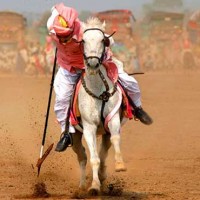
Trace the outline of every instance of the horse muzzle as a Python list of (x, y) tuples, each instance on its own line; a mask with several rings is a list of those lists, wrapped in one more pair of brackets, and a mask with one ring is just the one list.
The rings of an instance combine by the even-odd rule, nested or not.
[(97, 70), (99, 67), (101, 63), (101, 61), (99, 57), (94, 56), (90, 56), (85, 59), (86, 61), (86, 63), (87, 67), (91, 69), (92, 70)]

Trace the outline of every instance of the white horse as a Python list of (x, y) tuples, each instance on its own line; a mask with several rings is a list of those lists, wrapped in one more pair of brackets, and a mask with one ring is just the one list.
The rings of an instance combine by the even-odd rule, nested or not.
[[(101, 182), (106, 179), (106, 170), (105, 161), (108, 154), (108, 150), (112, 144), (115, 151), (115, 171), (126, 171), (122, 157), (120, 147), (120, 131), (121, 125), (119, 108), (116, 110), (114, 115), (108, 123), (108, 131), (104, 131), (102, 134), (102, 141), (99, 154), (97, 148), (97, 132), (99, 127), (102, 126), (102, 120), (111, 113), (117, 103), (121, 103), (122, 95), (115, 84), (108, 78), (106, 70), (102, 63), (106, 48), (109, 38), (105, 36), (104, 32), (105, 28), (105, 23), (101, 23), (97, 18), (90, 18), (86, 24), (83, 24), (83, 38), (82, 42), (84, 59), (86, 68), (85, 71), (85, 76), (82, 77), (82, 84), (78, 96), (78, 104), (81, 116), (81, 119), (83, 127), (83, 134), (90, 153), (90, 161), (92, 169), (92, 183), (89, 192), (93, 194), (99, 194)], [(78, 158), (81, 170), (80, 188), (85, 188), (86, 184), (86, 176), (85, 172), (87, 160), (86, 153), (81, 141), (82, 135), (79, 131), (73, 135), (73, 149), (76, 153)]]

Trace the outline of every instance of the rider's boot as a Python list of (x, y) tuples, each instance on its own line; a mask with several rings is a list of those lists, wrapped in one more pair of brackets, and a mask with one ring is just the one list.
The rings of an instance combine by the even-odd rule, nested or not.
[(72, 134), (70, 133), (68, 133), (64, 131), (61, 135), (60, 140), (57, 144), (56, 149), (55, 147), (55, 151), (60, 152), (65, 151), (67, 148), (68, 147), (73, 145)]
[(140, 107), (136, 107), (134, 110), (134, 114), (136, 118), (137, 119), (138, 119), (143, 123), (146, 125), (149, 125), (153, 123), (153, 121), (151, 117), (146, 113), (148, 112), (145, 112), (141, 106)]

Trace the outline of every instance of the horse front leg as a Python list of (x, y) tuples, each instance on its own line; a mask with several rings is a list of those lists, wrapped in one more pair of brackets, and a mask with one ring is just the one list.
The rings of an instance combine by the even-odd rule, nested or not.
[(100, 160), (99, 174), (99, 178), (102, 183), (107, 177), (106, 171), (106, 167), (105, 163), (108, 153), (108, 151), (111, 145), (110, 136), (110, 134), (108, 133), (106, 133), (102, 135), (102, 142), (100, 148), (99, 154)]
[(120, 122), (120, 118), (118, 113), (109, 121), (108, 125), (111, 135), (111, 142), (113, 145), (115, 152), (115, 171), (118, 172), (122, 171), (126, 171), (126, 168), (123, 160), (121, 151), (120, 146), (121, 137), (120, 136), (120, 127), (121, 129)]
[(100, 181), (98, 176), (98, 172), (100, 163), (100, 161), (97, 150), (97, 146), (96, 135), (97, 127), (94, 125), (83, 123), (83, 131), (84, 137), (88, 146), (90, 154), (90, 161), (92, 169), (93, 174), (92, 175), (92, 183), (90, 188), (89, 189), (89, 193), (92, 195), (96, 195), (99, 193), (100, 189)]
[(73, 141), (73, 145), (72, 147), (73, 151), (77, 154), (77, 157), (78, 159), (81, 172), (81, 174), (79, 186), (80, 189), (85, 189), (86, 187), (86, 169), (87, 159), (87, 155), (86, 155), (84, 146), (82, 144), (82, 133), (78, 131), (76, 133), (72, 134)]

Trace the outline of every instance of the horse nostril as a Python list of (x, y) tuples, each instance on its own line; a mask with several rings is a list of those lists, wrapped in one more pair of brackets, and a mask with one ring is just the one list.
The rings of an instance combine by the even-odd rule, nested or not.
[(97, 63), (95, 67), (96, 68), (100, 67), (99, 66), (99, 63)]
[(90, 63), (87, 63), (87, 65), (90, 69), (91, 67)]
[(97, 57), (89, 56), (91, 57), (87, 57), (86, 62), (86, 63), (89, 68), (96, 69), (100, 66), (100, 61), (99, 63), (100, 59)]

